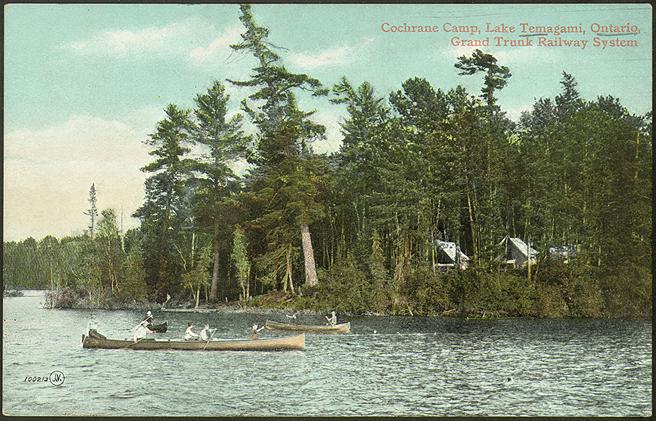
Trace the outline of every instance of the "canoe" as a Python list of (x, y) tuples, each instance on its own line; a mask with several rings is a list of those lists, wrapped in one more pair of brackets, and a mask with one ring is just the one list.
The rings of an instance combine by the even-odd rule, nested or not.
[(290, 324), (275, 322), (276, 321), (265, 320), (265, 328), (273, 330), (298, 331), (316, 333), (348, 333), (350, 330), (350, 322), (339, 324), (333, 326), (329, 325), (321, 326), (323, 325), (312, 325)]
[(131, 340), (121, 340), (109, 339), (93, 331), (89, 331), (89, 335), (82, 335), (82, 344), (83, 348), (99, 349), (122, 349), (145, 350), (160, 350), (235, 351), (271, 351), (294, 350), (304, 350), (305, 342), (305, 338), (304, 334), (288, 337), (267, 339), (247, 340), (222, 340), (200, 341), (180, 341), (145, 339), (135, 342)]
[(218, 309), (206, 308), (172, 308), (171, 309), (165, 308), (161, 308), (162, 313), (163, 312), (180, 313), (212, 313), (220, 311)]
[(146, 327), (152, 331), (156, 333), (163, 333), (167, 331), (168, 325), (166, 320), (165, 322), (158, 324), (150, 324)]

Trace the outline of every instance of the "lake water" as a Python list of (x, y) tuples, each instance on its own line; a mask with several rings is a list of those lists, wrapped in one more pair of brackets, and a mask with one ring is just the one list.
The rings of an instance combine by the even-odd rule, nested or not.
[[(81, 348), (81, 337), (91, 319), (97, 323), (100, 332), (111, 338), (125, 338), (143, 316), (143, 312), (42, 309), (43, 296), (36, 293), (29, 297), (3, 298), (3, 413), (9, 415), (198, 416), (392, 416), (413, 415), (436, 416), (652, 416), (652, 321), (598, 320), (537, 320), (533, 319), (469, 320), (445, 318), (351, 317), (352, 333), (344, 335), (306, 335), (306, 351), (270, 352), (203, 352), (91, 350)], [(169, 331), (157, 338), (180, 338), (188, 321), (218, 328), (215, 338), (246, 338), (251, 324), (262, 324), (268, 318), (286, 321), (284, 313), (264, 314), (227, 312), (210, 314), (161, 313), (152, 309), (157, 321), (169, 320)], [(64, 373), (64, 384), (25, 381), (27, 376), (47, 377), (55, 370)], [(322, 323), (321, 316), (298, 316), (297, 323)], [(275, 335), (265, 331), (263, 337)]]

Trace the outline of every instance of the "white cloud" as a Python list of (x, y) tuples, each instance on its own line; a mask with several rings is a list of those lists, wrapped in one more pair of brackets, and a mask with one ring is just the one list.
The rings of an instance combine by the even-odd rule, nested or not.
[(210, 37), (212, 33), (216, 33), (216, 28), (207, 22), (197, 19), (187, 19), (187, 20), (157, 27), (156, 26), (140, 29), (116, 29), (97, 32), (88, 39), (72, 42), (62, 47), (80, 55), (118, 58), (137, 57), (151, 58), (155, 57), (188, 56), (190, 48), (203, 42)]
[(189, 34), (191, 28), (187, 24), (174, 23), (161, 27), (153, 27), (137, 30), (129, 30), (125, 29), (104, 31), (97, 33), (89, 39), (70, 43), (65, 46), (72, 51), (84, 55), (97, 55), (119, 57), (144, 54), (161, 53), (171, 50), (172, 41)]
[(337, 151), (341, 145), (342, 136), (341, 129), (339, 124), (342, 119), (342, 114), (338, 112), (324, 111), (318, 111), (310, 117), (312, 120), (325, 126), (326, 128), (326, 139), (314, 142), (312, 145), (315, 153), (331, 153)]
[(305, 53), (294, 53), (289, 55), (289, 59), (292, 64), (299, 67), (309, 69), (327, 66), (337, 66), (347, 64), (353, 61), (368, 45), (372, 43), (373, 39), (366, 39), (354, 45), (348, 45), (348, 44), (330, 48), (319, 52)]
[[(240, 34), (243, 28), (239, 25), (231, 25), (220, 30), (208, 22), (198, 19), (189, 19), (184, 21), (173, 23), (163, 26), (134, 30), (126, 29), (109, 30), (96, 33), (88, 39), (69, 43), (62, 47), (80, 56), (107, 57), (117, 59), (137, 58), (148, 59), (176, 58), (181, 59), (199, 68), (215, 72), (218, 66), (227, 65), (232, 65), (243, 60), (249, 54), (233, 52), (229, 45), (240, 42)], [(230, 71), (227, 66), (223, 71)]]
[(124, 208), (124, 220), (126, 228), (137, 223), (128, 216), (143, 202), (143, 185), (146, 175), (139, 169), (151, 160), (143, 141), (160, 117), (152, 108), (136, 111), (132, 117), (119, 120), (111, 120), (90, 116), (76, 115), (63, 122), (40, 129), (20, 129), (5, 133), (4, 150), (4, 211), (3, 226), (5, 239), (20, 239), (30, 236), (40, 238), (48, 234), (63, 235), (81, 231), (87, 224), (87, 217), (81, 213), (87, 208), (88, 191), (91, 183), (95, 183), (98, 193), (98, 205), (99, 209), (114, 208), (120, 215), (120, 209)]
[(532, 108), (532, 104), (526, 104), (528, 105), (524, 105), (515, 107), (503, 107), (502, 105), (502, 111), (505, 111), (509, 119), (515, 122), (518, 122), (520, 117), (521, 117), (522, 112), (526, 111), (530, 111)]
[(240, 41), (240, 34), (242, 30), (242, 26), (234, 25), (225, 28), (222, 33), (205, 47), (197, 47), (191, 50), (189, 54), (190, 58), (193, 63), (198, 65), (207, 63), (207, 62), (219, 59), (227, 60), (232, 51), (229, 46)]

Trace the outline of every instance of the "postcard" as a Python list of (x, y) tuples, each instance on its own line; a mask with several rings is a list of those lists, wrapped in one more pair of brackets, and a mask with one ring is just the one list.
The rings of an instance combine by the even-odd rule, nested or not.
[(2, 413), (9, 416), (207, 417), (440, 416), (649, 417), (652, 413), (652, 6), (646, 3), (542, 4), (9, 4), (4, 5), (3, 296)]

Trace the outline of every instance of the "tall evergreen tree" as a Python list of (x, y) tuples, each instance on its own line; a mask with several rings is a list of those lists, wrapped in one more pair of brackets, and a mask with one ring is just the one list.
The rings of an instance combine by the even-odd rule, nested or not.
[(91, 239), (94, 239), (95, 221), (98, 215), (97, 206), (97, 199), (96, 194), (95, 183), (92, 183), (89, 192), (89, 199), (88, 199), (90, 206), (88, 210), (82, 213), (89, 216), (90, 220), (90, 223), (88, 227)]
[(182, 228), (189, 215), (188, 202), (186, 198), (190, 195), (189, 188), (185, 183), (189, 176), (190, 163), (186, 155), (189, 151), (188, 144), (190, 135), (189, 112), (171, 104), (165, 110), (166, 117), (158, 123), (156, 130), (145, 143), (153, 148), (149, 153), (156, 159), (141, 170), (152, 174), (145, 182), (146, 197), (145, 202), (133, 215), (141, 219), (142, 223), (144, 255), (144, 264), (149, 287), (160, 299), (170, 291), (174, 291), (179, 283), (182, 268), (177, 258), (176, 244)]
[(576, 88), (578, 84), (573, 76), (563, 71), (563, 77), (561, 81), (562, 88), (562, 92), (555, 97), (556, 108), (556, 112), (559, 117), (563, 118), (574, 112), (581, 104), (579, 94)]
[(115, 211), (112, 209), (104, 209), (101, 214), (101, 218), (98, 224), (98, 231), (96, 240), (97, 250), (100, 256), (99, 260), (101, 273), (101, 283), (113, 293), (117, 292), (121, 286), (123, 277), (122, 270), (125, 256), (121, 248), (120, 235)]
[[(272, 216), (291, 212), (289, 222), (300, 229), (305, 268), (306, 285), (313, 286), (317, 284), (314, 254), (309, 227), (321, 213), (321, 204), (311, 201), (307, 202), (301, 211), (287, 206), (293, 198), (278, 194), (283, 188), (291, 191), (302, 189), (304, 185), (296, 183), (309, 179), (302, 171), (308, 166), (303, 162), (311, 155), (310, 142), (324, 136), (325, 128), (309, 118), (315, 111), (305, 112), (298, 107), (295, 91), (300, 90), (309, 91), (313, 96), (325, 95), (327, 91), (318, 80), (305, 75), (289, 72), (281, 62), (280, 57), (273, 50), (274, 46), (268, 41), (269, 30), (255, 22), (250, 5), (240, 5), (241, 21), (245, 29), (241, 42), (230, 46), (236, 51), (247, 51), (254, 55), (257, 62), (250, 79), (246, 81), (230, 81), (237, 86), (254, 88), (255, 92), (249, 96), (250, 100), (260, 102), (255, 106), (244, 101), (241, 106), (251, 117), (258, 129), (256, 154), (251, 159), (257, 166), (252, 175), (261, 180), (253, 184), (256, 200), (265, 205), (259, 216), (260, 223), (273, 220)], [(268, 257), (278, 256), (274, 261), (286, 258), (285, 273), (291, 274), (291, 252), (295, 242), (290, 235), (276, 236), (266, 243)], [(270, 234), (281, 227), (263, 226)], [(284, 278), (289, 281), (289, 274)]]
[[(343, 137), (342, 144), (338, 154), (337, 193), (340, 204), (337, 209), (340, 214), (341, 224), (345, 225), (344, 230), (350, 236), (362, 241), (368, 238), (367, 231), (370, 224), (369, 221), (372, 193), (379, 185), (376, 168), (376, 155), (380, 149), (377, 143), (380, 139), (380, 133), (388, 118), (389, 110), (383, 97), (377, 97), (371, 83), (363, 82), (359, 87), (353, 87), (345, 77), (331, 89), (334, 95), (330, 102), (337, 104), (345, 104), (348, 114), (345, 120), (340, 124)], [(346, 243), (340, 247), (344, 252)]]
[(213, 266), (210, 294), (210, 300), (217, 300), (219, 292), (220, 233), (230, 230), (228, 213), (234, 212), (234, 199), (231, 199), (239, 188), (236, 176), (230, 166), (235, 160), (244, 157), (249, 137), (244, 134), (241, 127), (243, 118), (241, 114), (237, 114), (230, 119), (226, 117), (228, 110), (229, 96), (220, 82), (216, 81), (206, 93), (197, 96), (195, 100), (194, 121), (192, 132), (192, 140), (204, 147), (203, 154), (200, 158), (192, 162), (191, 167), (195, 175), (193, 180), (197, 187), (197, 196), (195, 202), (202, 222), (210, 225), (212, 230)]
[(484, 82), (482, 90), (482, 95), (491, 111), (496, 105), (495, 91), (501, 90), (507, 85), (507, 81), (511, 76), (509, 68), (505, 66), (501, 66), (497, 64), (497, 60), (493, 55), (485, 53), (478, 49), (473, 52), (471, 57), (463, 56), (459, 57), (455, 67), (461, 70), (460, 75), (472, 75), (481, 72), (485, 72)]
[(473, 52), (471, 57), (463, 56), (459, 57), (455, 67), (461, 70), (460, 75), (471, 75), (481, 72), (485, 73), (481, 97), (486, 101), (486, 121), (476, 135), (481, 166), (481, 172), (472, 181), (471, 192), (467, 198), (470, 213), (477, 209), (477, 215), (470, 218), (470, 225), (476, 217), (478, 232), (472, 229), (474, 260), (478, 261), (479, 257), (484, 257), (489, 261), (494, 259), (496, 252), (493, 245), (503, 233), (503, 218), (501, 202), (503, 198), (503, 171), (509, 155), (509, 137), (513, 124), (499, 110), (495, 93), (506, 86), (511, 75), (508, 67), (497, 64), (497, 60), (493, 55), (485, 53), (478, 49)]

